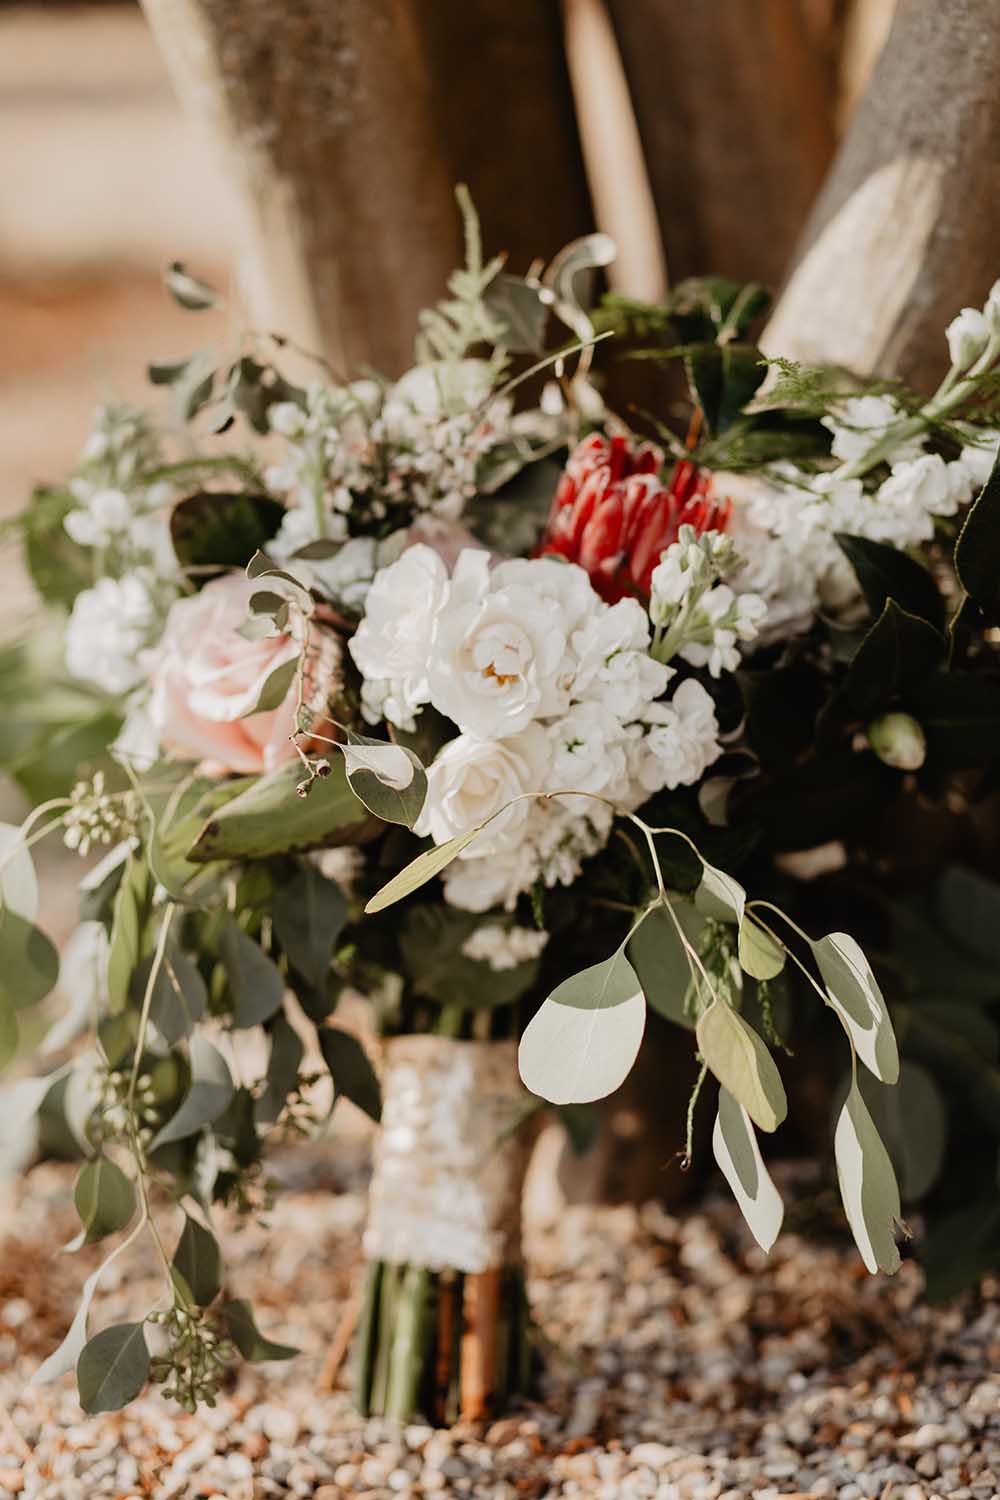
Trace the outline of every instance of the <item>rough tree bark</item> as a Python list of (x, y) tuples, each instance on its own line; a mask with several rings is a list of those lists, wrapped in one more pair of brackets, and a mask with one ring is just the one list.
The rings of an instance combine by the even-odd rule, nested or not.
[(829, 73), (798, 5), (778, 0), (611, 0), (609, 6), (619, 40), (646, 154), (672, 279), (713, 271), (778, 285), (834, 151), (833, 100)]
[(240, 273), (251, 319), (320, 345), (340, 365), (371, 363), (393, 374), (410, 363), (417, 311), (437, 298), (461, 251), (453, 183), (467, 180), (482, 214), (488, 246), (509, 250), (516, 266), (591, 227), (587, 194), (573, 126), (556, 3), (503, 5), (491, 0), (307, 0), (142, 0), (180, 94), (189, 109), (204, 120), (238, 189), (244, 208)]
[(1000, 12), (995, 0), (901, 0), (889, 38), (798, 249), (795, 266), (765, 337), (769, 351), (809, 362), (830, 361), (860, 373), (899, 374), (923, 390), (933, 387), (948, 363), (942, 329), (961, 305), (980, 305), (1000, 269)]

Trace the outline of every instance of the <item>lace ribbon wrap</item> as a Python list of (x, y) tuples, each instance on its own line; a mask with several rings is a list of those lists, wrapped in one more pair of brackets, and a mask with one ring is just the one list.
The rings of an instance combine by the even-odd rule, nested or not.
[(376, 1147), (364, 1249), (368, 1259), (476, 1274), (520, 1258), (520, 1202), (527, 1152), (517, 1128), (530, 1098), (519, 1079), (515, 1041), (465, 1041), (430, 1035), (408, 1035), (389, 1039), (384, 1050), (382, 1126)]

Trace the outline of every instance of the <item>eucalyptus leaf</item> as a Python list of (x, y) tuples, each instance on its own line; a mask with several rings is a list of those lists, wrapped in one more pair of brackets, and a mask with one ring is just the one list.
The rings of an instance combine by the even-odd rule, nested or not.
[(333, 952), (348, 915), (348, 901), (336, 883), (328, 879), (311, 863), (303, 863), (292, 879), (279, 885), (273, 899), (273, 918), (276, 935), (291, 965), (317, 990), (322, 988), (330, 969)]
[(713, 1132), (713, 1150), (716, 1161), (725, 1176), (750, 1229), (761, 1248), (769, 1253), (780, 1231), (784, 1213), (782, 1200), (765, 1167), (750, 1118), (745, 1108), (724, 1089), (720, 1087), (717, 1116)]
[(38, 883), (30, 851), (25, 845), (24, 831), (21, 826), (0, 822), (0, 899), (3, 905), (27, 922), (34, 923), (38, 913)]
[(239, 1299), (223, 1302), (220, 1306), (219, 1311), (230, 1337), (246, 1360), (253, 1362), (273, 1360), (283, 1360), (295, 1357), (299, 1352), (296, 1348), (275, 1343), (263, 1336), (257, 1329), (250, 1304), (246, 1300)]
[(696, 1018), (685, 1008), (689, 989), (693, 981), (692, 968), (688, 953), (677, 931), (677, 923), (695, 950), (706, 920), (690, 901), (676, 900), (671, 903), (676, 923), (662, 906), (654, 907), (631, 938), (628, 947), (628, 955), (635, 969), (648, 1005), (669, 1020), (693, 1031)]
[(811, 944), (812, 952), (828, 991), (831, 1002), (849, 1035), (859, 1058), (877, 1078), (886, 1083), (895, 1083), (899, 1075), (899, 1060), (896, 1039), (882, 993), (861, 948), (848, 933), (832, 933)]
[(74, 1191), (75, 1205), (83, 1227), (79, 1245), (93, 1243), (125, 1228), (132, 1219), (135, 1209), (135, 1191), (131, 1181), (115, 1162), (103, 1154), (99, 1154), (84, 1165), (77, 1179)]
[(879, 1270), (892, 1274), (899, 1268), (900, 1258), (895, 1238), (896, 1227), (900, 1222), (901, 1207), (898, 1187), (890, 1158), (856, 1084), (852, 1084), (838, 1120), (835, 1135), (835, 1154), (841, 1194), (849, 1224), (865, 1265), (873, 1275)]
[(697, 1027), (698, 1047), (707, 1065), (719, 1082), (747, 1111), (751, 1119), (763, 1130), (774, 1131), (787, 1115), (787, 1101), (779, 1072), (765, 1044), (753, 1029), (731, 1006), (717, 999), (701, 1017)]
[(213, 1234), (186, 1214), (184, 1227), (173, 1258), (172, 1266), (183, 1278), (183, 1282), (198, 1306), (205, 1307), (212, 1303), (222, 1287), (222, 1259), (219, 1246)]
[[(195, 963), (179, 949), (168, 946), (158, 970), (150, 999), (150, 1017), (165, 1041), (173, 1044), (189, 1036), (205, 1012), (208, 998), (205, 983)], [(151, 955), (141, 961), (134, 974), (131, 989), (133, 1004), (137, 1009), (141, 1007), (155, 958)]]
[(786, 948), (748, 914), (744, 913), (743, 919), (740, 924), (738, 940), (738, 955), (741, 968), (751, 977), (764, 981), (775, 978), (784, 968), (786, 957)]
[(103, 1331), (85, 1344), (77, 1363), (77, 1379), (81, 1406), (90, 1414), (120, 1410), (138, 1395), (148, 1379), (150, 1363), (149, 1349), (146, 1345), (143, 1322), (117, 1325)]
[(338, 1028), (320, 1027), (317, 1034), (322, 1052), (334, 1084), (336, 1095), (347, 1098), (377, 1123), (381, 1117), (381, 1089), (373, 1067), (360, 1041), (354, 1036)]
[(621, 1085), (635, 1061), (645, 1028), (646, 1004), (638, 978), (623, 950), (618, 950), (611, 958), (567, 978), (548, 996), (525, 1030), (519, 1047), (519, 1066), (522, 1080), (530, 1091), (554, 1104), (586, 1103), (608, 1095)]
[(57, 950), (44, 933), (7, 905), (0, 908), (0, 998), (16, 1009), (23, 1010), (38, 1003), (52, 991), (59, 977), (59, 958)]
[(396, 876), (388, 882), (368, 902), (365, 907), (366, 914), (373, 914), (390, 906), (403, 899), (442, 872), (473, 840), (482, 829), (480, 825), (420, 854)]
[(246, 1029), (262, 1023), (274, 1015), (282, 1003), (286, 986), (284, 977), (274, 962), (232, 917), (227, 917), (219, 943), (219, 951), (232, 995), (232, 1025), (239, 1029)]
[(287, 1098), (297, 1081), (304, 1053), (304, 1046), (298, 1034), (283, 1014), (278, 1013), (270, 1028), (270, 1051), (265, 1088), (255, 1103), (254, 1112), (257, 1124), (267, 1125), (275, 1122), (284, 1108)]
[(215, 1047), (196, 1030), (189, 1042), (191, 1075), (189, 1089), (179, 1108), (157, 1134), (150, 1148), (153, 1152), (167, 1144), (184, 1139), (198, 1132), (221, 1116), (233, 1098), (234, 1088), (228, 1066)]

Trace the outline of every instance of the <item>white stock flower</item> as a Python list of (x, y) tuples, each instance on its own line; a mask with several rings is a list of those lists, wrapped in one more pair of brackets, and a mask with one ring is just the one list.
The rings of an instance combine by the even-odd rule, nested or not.
[(946, 334), (951, 362), (958, 369), (965, 370), (983, 353), (990, 336), (990, 329), (983, 312), (970, 307), (962, 309), (947, 327)]
[[(559, 713), (568, 700), (559, 673), (567, 647), (567, 620), (558, 600), (517, 581), (503, 587), (503, 565), (489, 579), (487, 554), (465, 551), (460, 559), (449, 604), (441, 613), (427, 674), (428, 695), (433, 705), (466, 732), (488, 739), (516, 734), (536, 719)], [(463, 586), (464, 564), (469, 559), (483, 559), (479, 580), (468, 589)]]
[(449, 584), (443, 562), (430, 548), (422, 545), (408, 549), (396, 562), (378, 573), (367, 594), (364, 617), (348, 647), (369, 688), (365, 698), (366, 716), (375, 723), (383, 711), (390, 721), (404, 728), (412, 727), (413, 712), (428, 700), (427, 669), (440, 613), (448, 596)]
[(678, 686), (669, 702), (653, 704), (646, 717), (651, 729), (637, 747), (638, 777), (646, 792), (651, 794), (664, 788), (672, 790), (681, 785), (693, 785), (722, 754), (718, 739), (718, 727), (713, 700), (703, 686), (694, 679), (687, 679)]
[(119, 579), (102, 577), (95, 586), (77, 595), (66, 628), (65, 645), (67, 669), (73, 677), (92, 683), (110, 694), (119, 695), (129, 691), (146, 677), (140, 655), (150, 644), (159, 620), (159, 614), (147, 584), (138, 574)]
[(512, 801), (520, 795), (545, 789), (549, 755), (545, 733), (537, 726), (531, 726), (521, 734), (507, 740), (483, 740), (463, 733), (446, 745), (427, 769), (428, 787), (425, 804), (413, 830), (419, 836), (430, 836), (438, 845), (491, 819), (488, 825), (458, 858), (472, 861), (513, 849), (530, 816), (532, 800)]
[(498, 923), (487, 923), (476, 928), (462, 946), (461, 951), (464, 956), (487, 964), (495, 972), (508, 971), (539, 956), (547, 944), (549, 936), (548, 932), (519, 926), (506, 927)]

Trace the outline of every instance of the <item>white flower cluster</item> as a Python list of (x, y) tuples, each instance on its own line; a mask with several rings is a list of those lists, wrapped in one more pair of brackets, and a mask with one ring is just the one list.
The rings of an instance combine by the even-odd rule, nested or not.
[(267, 473), (269, 488), (293, 502), (272, 551), (283, 557), (322, 537), (339, 542), (368, 522), (382, 522), (398, 507), (408, 520), (413, 510), (455, 520), (480, 487), (496, 450), (515, 441), (517, 426), (509, 399), (492, 396), (497, 367), (485, 360), (463, 359), (418, 365), (385, 389), (373, 381), (359, 381), (343, 387), (315, 385), (308, 390), (305, 409), (291, 402), (271, 408), (271, 427), (288, 441), (284, 460)]
[[(732, 500), (733, 509), (727, 529), (743, 562), (729, 580), (738, 593), (750, 592), (762, 598), (768, 611), (759, 632), (763, 641), (782, 639), (808, 628), (818, 611), (840, 612), (858, 600), (858, 583), (836, 541), (836, 533), (848, 533), (905, 550), (932, 540), (937, 519), (954, 516), (985, 482), (995, 457), (1000, 433), (968, 428), (968, 441), (957, 459), (946, 461), (940, 454), (926, 452), (924, 436), (907, 436), (884, 456), (891, 472), (872, 490), (862, 478), (844, 477), (837, 471), (809, 475), (788, 464), (776, 466), (771, 475), (716, 474), (713, 482), (717, 495)], [(861, 459), (902, 415), (892, 398), (883, 396), (865, 396), (845, 401), (841, 410), (824, 421), (833, 434), (832, 452), (845, 468)]]
[(116, 696), (126, 693), (145, 678), (139, 654), (156, 640), (178, 588), (178, 568), (169, 533), (169, 510), (177, 496), (173, 484), (163, 481), (149, 483), (146, 476), (162, 461), (158, 441), (145, 414), (127, 405), (106, 405), (98, 411), (94, 430), (82, 450), (79, 470), (67, 486), (78, 504), (65, 515), (64, 529), (76, 544), (96, 550), (104, 572), (94, 586), (78, 593), (66, 627), (65, 650), (69, 674)]
[(750, 643), (756, 639), (759, 626), (768, 611), (765, 601), (749, 591), (738, 595), (720, 580), (735, 563), (735, 550), (731, 538), (715, 530), (697, 536), (691, 526), (681, 526), (678, 541), (665, 550), (651, 577), (650, 615), (656, 628), (652, 650), (657, 659), (668, 663), (677, 655), (694, 667), (707, 668), (714, 679), (739, 668), (741, 655), (736, 642)]
[(464, 956), (485, 963), (495, 972), (509, 971), (538, 957), (548, 943), (549, 934), (545, 931), (515, 925), (507, 927), (496, 923), (487, 923), (478, 927), (462, 945), (461, 951)]
[[(415, 830), (439, 844), (490, 820), (445, 875), (448, 901), (479, 912), (500, 904), (513, 908), (519, 894), (540, 879), (547, 884), (572, 883), (583, 859), (604, 846), (616, 807), (635, 808), (660, 789), (694, 784), (720, 753), (713, 699), (698, 682), (687, 679), (664, 701), (674, 669), (652, 658), (649, 619), (637, 601), (602, 602), (583, 569), (554, 559), (510, 560), (492, 566), (487, 552), (462, 550), (451, 578), (439, 555), (419, 544), (378, 574), (366, 598), (366, 613), (349, 646), (363, 677), (363, 710), (367, 719), (411, 730), (421, 709), (428, 704), (455, 724), (459, 731), (428, 767), (428, 798)], [(542, 801), (532, 793), (590, 793)]]

